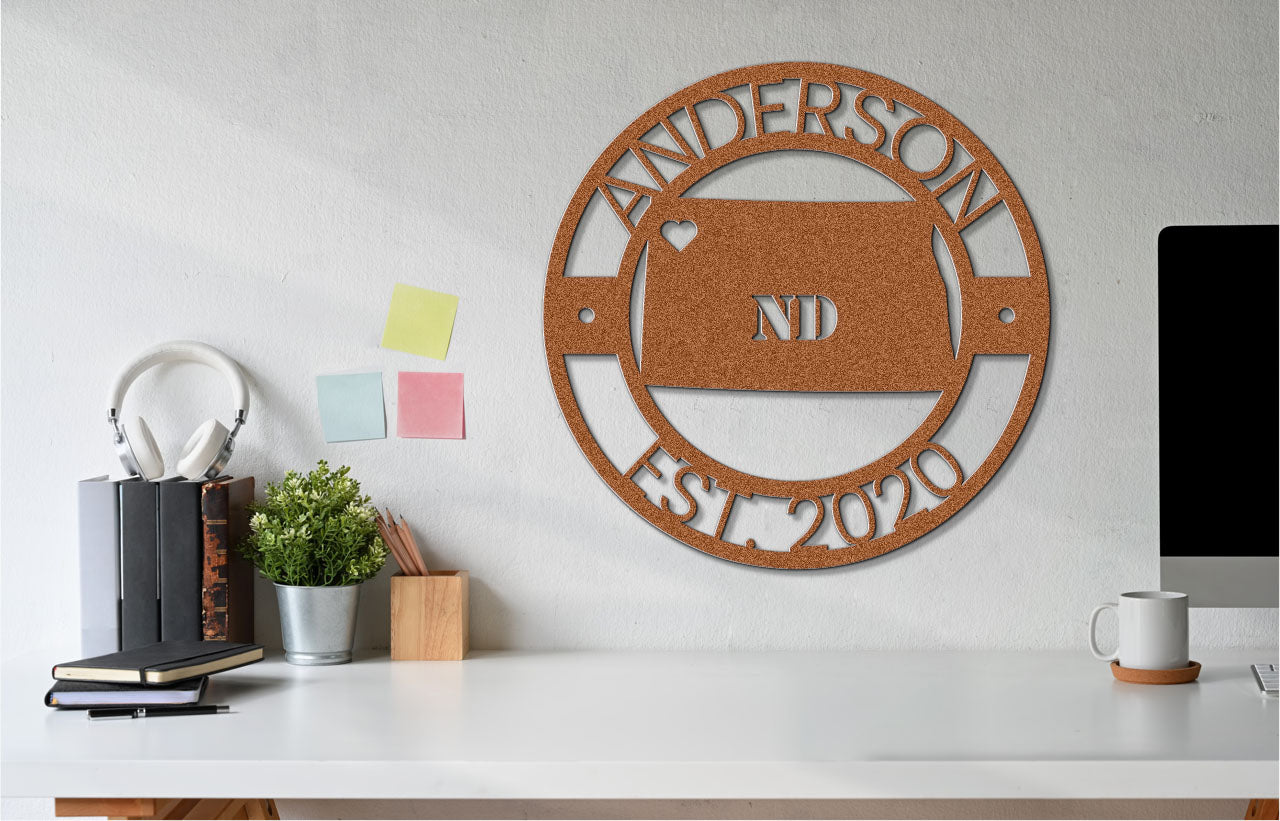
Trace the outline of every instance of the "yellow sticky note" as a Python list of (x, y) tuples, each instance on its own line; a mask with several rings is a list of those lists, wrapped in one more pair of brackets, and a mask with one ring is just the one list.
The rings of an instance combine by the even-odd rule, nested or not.
[(446, 359), (459, 300), (457, 296), (399, 283), (395, 285), (381, 343), (382, 347), (411, 353), (440, 360)]

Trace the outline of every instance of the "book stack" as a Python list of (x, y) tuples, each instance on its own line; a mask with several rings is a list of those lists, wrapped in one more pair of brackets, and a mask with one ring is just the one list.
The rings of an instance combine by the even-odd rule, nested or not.
[(262, 645), (221, 641), (208, 642), (196, 639), (155, 643), (132, 649), (55, 665), (52, 672), (55, 683), (44, 698), (46, 706), (67, 709), (114, 707), (178, 706), (198, 703), (205, 691), (209, 675), (253, 663), (263, 658)]
[(253, 631), (253, 568), (234, 548), (248, 532), (249, 507), (254, 491), (253, 477), (195, 480), (174, 479), (149, 482), (136, 478), (114, 480), (104, 476), (80, 481), (78, 494), (81, 601), (81, 648), (86, 655), (98, 655), (145, 646), (161, 641), (200, 640), (251, 642)]

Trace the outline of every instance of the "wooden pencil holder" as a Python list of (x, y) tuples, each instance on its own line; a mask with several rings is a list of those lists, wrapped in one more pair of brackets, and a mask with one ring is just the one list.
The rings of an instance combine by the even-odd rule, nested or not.
[(432, 571), (426, 576), (408, 576), (397, 573), (391, 578), (391, 656), (393, 660), (462, 660), (469, 652), (469, 571), (443, 570)]

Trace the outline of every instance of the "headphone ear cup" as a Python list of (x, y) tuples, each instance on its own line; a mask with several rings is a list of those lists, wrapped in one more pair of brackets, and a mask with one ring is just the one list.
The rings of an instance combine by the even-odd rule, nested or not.
[(191, 436), (184, 447), (177, 465), (177, 472), (186, 478), (194, 480), (204, 478), (207, 472), (213, 465), (229, 435), (229, 430), (216, 419), (208, 419)]
[(142, 478), (149, 481), (160, 478), (164, 472), (164, 459), (146, 421), (141, 416), (125, 422), (125, 433)]

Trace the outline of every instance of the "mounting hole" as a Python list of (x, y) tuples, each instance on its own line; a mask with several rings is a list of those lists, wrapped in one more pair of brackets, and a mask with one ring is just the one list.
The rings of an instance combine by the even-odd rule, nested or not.
[(595, 312), (590, 307), (584, 307), (578, 312), (578, 316), (581, 322), (588, 324), (594, 320), (595, 316)]
[(1014, 321), (1015, 317), (1015, 313), (1011, 308), (1005, 307), (1000, 310), (998, 316), (999, 320), (1003, 323), (1008, 324)]

